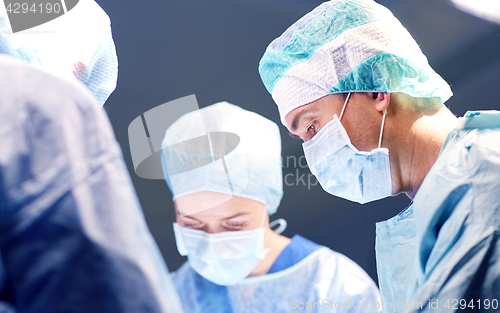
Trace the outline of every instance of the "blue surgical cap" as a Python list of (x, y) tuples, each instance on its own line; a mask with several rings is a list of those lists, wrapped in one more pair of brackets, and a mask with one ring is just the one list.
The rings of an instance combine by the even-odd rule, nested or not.
[[(243, 109), (235, 105), (225, 102), (220, 102), (184, 115), (168, 128), (162, 143), (162, 161), (166, 181), (173, 195), (174, 200), (185, 195), (201, 191), (211, 191), (251, 199), (264, 204), (267, 208), (270, 215), (275, 213), (283, 196), (281, 157), (281, 140), (278, 126), (273, 122), (255, 113)], [(224, 146), (221, 153), (221, 141)], [(208, 157), (204, 150), (208, 150)]]
[(55, 75), (78, 80), (85, 84), (102, 106), (116, 87), (118, 67), (118, 62), (111, 30), (109, 17), (94, 0), (80, 0), (75, 6), (64, 14), (48, 22), (18, 33), (13, 33), (11, 29), (6, 11), (0, 9), (0, 52), (25, 61)]
[(414, 97), (439, 97), (443, 103), (452, 96), (451, 88), (429, 65), (426, 58), (413, 38), (388, 9), (371, 0), (336, 0), (323, 3), (300, 19), (269, 45), (260, 62), (259, 71), (264, 84), (278, 106), (282, 122), (287, 114), (296, 108), (314, 101), (328, 94), (355, 92), (402, 92)]

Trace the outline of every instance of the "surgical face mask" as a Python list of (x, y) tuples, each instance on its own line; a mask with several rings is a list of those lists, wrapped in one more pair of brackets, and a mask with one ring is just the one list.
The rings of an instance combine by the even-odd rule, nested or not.
[(324, 190), (331, 194), (356, 202), (365, 203), (387, 197), (392, 195), (392, 186), (388, 148), (380, 148), (382, 137), (383, 128), (385, 120), (386, 109), (383, 116), (378, 148), (368, 152), (362, 152), (353, 146), (346, 131), (340, 122), (351, 93), (348, 94), (339, 119), (335, 114), (332, 120), (328, 123), (310, 140), (303, 143), (303, 148), (310, 170), (316, 177)]
[(174, 222), (174, 231), (177, 247), (180, 254), (188, 257), (190, 266), (198, 273), (206, 279), (223, 286), (233, 285), (247, 277), (258, 263), (266, 256), (270, 249), (264, 249), (266, 229), (263, 226), (264, 216), (261, 225), (258, 229), (239, 231), (229, 231), (212, 234), (199, 230), (182, 227)]

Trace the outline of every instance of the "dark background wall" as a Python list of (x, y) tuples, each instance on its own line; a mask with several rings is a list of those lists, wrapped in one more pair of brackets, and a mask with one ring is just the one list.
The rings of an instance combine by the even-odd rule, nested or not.
[[(105, 105), (124, 155), (149, 226), (170, 269), (175, 270), (185, 260), (177, 253), (172, 228), (174, 211), (170, 193), (164, 181), (140, 179), (133, 170), (127, 134), (129, 123), (142, 113), (163, 103), (195, 93), (200, 107), (224, 100), (256, 112), (280, 124), (285, 162), (288, 156), (300, 157), (303, 153), (300, 142), (291, 139), (279, 121), (277, 109), (271, 97), (264, 88), (257, 71), (258, 63), (268, 44), (295, 21), (322, 2), (315, 0), (96, 0), (110, 16), (119, 62), (118, 86)], [(461, 116), (468, 110), (499, 109), (500, 87), (500, 27), (457, 10), (446, 0), (380, 0), (379, 3), (386, 5), (412, 34), (427, 56), (432, 67), (449, 82), (455, 95), (446, 103), (456, 115)], [(271, 219), (283, 217), (288, 221), (288, 228), (283, 234), (290, 237), (298, 234), (343, 253), (358, 263), (376, 280), (374, 244), (375, 240), (375, 223), (393, 217), (411, 202), (404, 194), (362, 206), (327, 194), (317, 185), (309, 188), (306, 180), (310, 171), (284, 163), (283, 174), (290, 174), (288, 182), (293, 184), (284, 186), (284, 197), (277, 213)], [(306, 185), (296, 179), (305, 173)]]

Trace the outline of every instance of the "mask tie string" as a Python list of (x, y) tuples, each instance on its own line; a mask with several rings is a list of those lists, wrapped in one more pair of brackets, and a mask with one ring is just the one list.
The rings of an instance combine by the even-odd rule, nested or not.
[(350, 97), (351, 93), (349, 92), (344, 104), (340, 115), (339, 120), (341, 120), (345, 110), (346, 106), (347, 103)]
[(385, 121), (387, 109), (388, 108), (384, 109), (383, 118), (381, 126), (380, 134), (379, 139), (378, 148), (381, 148), (381, 144), (383, 132)]
[[(264, 235), (263, 246), (264, 244), (263, 250), (259, 251), (259, 249), (260, 248), (256, 247), (256, 254), (260, 259), (264, 259), (267, 254), (271, 251), (271, 249), (265, 247), (267, 242), (268, 235), (268, 231), (265, 227), (264, 229)], [(267, 212), (267, 208), (266, 207), (263, 211), (262, 221), (260, 227), (258, 228), (262, 228), (264, 225), (265, 216)]]
[(286, 219), (280, 218), (269, 223), (269, 227), (272, 229), (274, 226), (279, 225), (274, 231), (275, 233), (280, 234), (286, 229), (287, 225)]

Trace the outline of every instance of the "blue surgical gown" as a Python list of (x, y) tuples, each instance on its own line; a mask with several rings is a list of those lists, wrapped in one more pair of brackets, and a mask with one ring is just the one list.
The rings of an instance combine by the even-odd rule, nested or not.
[[(500, 297), (500, 112), (496, 111), (469, 112), (458, 120), (457, 126), (448, 136), (437, 160), (425, 178), (410, 207), (392, 219), (377, 225), (377, 263), (382, 300), (394, 306), (386, 312), (408, 312), (427, 311), (432, 312), (453, 311), (453, 307), (462, 311), (487, 312), (498, 311)], [(394, 309), (397, 302), (402, 302), (403, 309)]]
[(91, 95), (82, 84), (71, 83), (0, 53), (0, 311), (37, 312), (131, 312), (180, 312), (178, 298), (158, 249), (148, 230), (120, 150), (105, 112), (96, 105)]
[(248, 278), (233, 286), (223, 286), (217, 285), (203, 278), (189, 266), (189, 262), (185, 262), (173, 275), (174, 284), (179, 294), (185, 312), (197, 313), (206, 312), (220, 313), (261, 312), (294, 312), (298, 311), (319, 312), (380, 312), (373, 308), (375, 303), (380, 303), (380, 298), (378, 290), (371, 278), (355, 263), (346, 257), (323, 246), (318, 245), (296, 234), (278, 257), (266, 275)]

